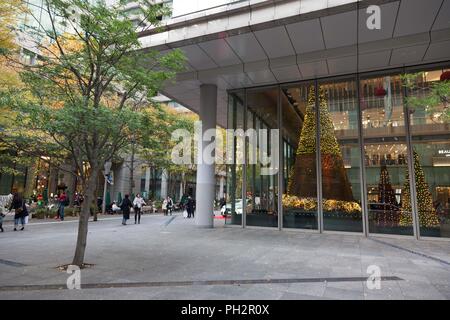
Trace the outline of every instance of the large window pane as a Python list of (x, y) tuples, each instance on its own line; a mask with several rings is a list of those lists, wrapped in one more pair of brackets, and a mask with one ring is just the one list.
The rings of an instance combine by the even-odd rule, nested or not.
[(282, 115), (282, 132), (283, 140), (286, 145), (286, 150), (283, 164), (286, 168), (283, 175), (284, 186), (283, 205), (283, 228), (291, 228), (318, 229), (317, 202), (316, 148), (315, 144), (316, 136), (316, 115), (314, 99), (314, 84), (302, 84), (281, 89)]
[[(232, 154), (226, 156), (231, 160), (227, 166), (226, 201), (226, 209), (225, 211), (226, 217), (225, 224), (242, 225), (243, 205), (242, 193), (243, 179), (243, 166), (242, 162), (243, 144), (236, 135), (234, 136), (231, 142), (232, 146), (227, 146), (227, 150), (231, 151)], [(230, 93), (228, 99), (229, 103), (228, 108), (228, 129), (244, 129), (244, 92), (241, 91), (236, 93)]]
[(369, 232), (374, 233), (413, 235), (413, 229), (409, 177), (407, 168), (407, 155), (406, 134), (404, 112), (404, 98), (401, 77), (397, 75), (386, 75), (362, 80), (360, 84), (360, 102), (362, 114), (362, 125), (364, 141), (366, 181), (368, 204)]
[(246, 131), (248, 136), (246, 174), (247, 181), (246, 188), (246, 225), (251, 226), (278, 227), (278, 184), (277, 184), (279, 165), (277, 162), (279, 150), (278, 145), (278, 136), (274, 134), (278, 128), (278, 88), (263, 88), (265, 89), (249, 90), (247, 93), (247, 122)]
[(355, 80), (320, 84), (319, 89), (320, 131), (321, 168), (322, 172), (322, 193), (323, 221), (325, 230), (332, 230), (358, 232), (362, 232), (361, 186), (360, 179), (360, 150), (358, 133), (357, 93)]
[(439, 79), (444, 70), (440, 69), (417, 74), (414, 80), (414, 84), (410, 89), (408, 95), (409, 99), (410, 119), (414, 160), (414, 168), (418, 215), (421, 236), (440, 237), (450, 237), (450, 126), (448, 120), (443, 114), (445, 111), (443, 87), (447, 85)]

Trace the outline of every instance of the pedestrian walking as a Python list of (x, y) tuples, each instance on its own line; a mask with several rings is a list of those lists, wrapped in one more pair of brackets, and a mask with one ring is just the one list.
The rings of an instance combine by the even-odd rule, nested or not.
[(168, 203), (167, 198), (165, 198), (162, 203), (162, 208), (161, 206), (163, 213), (164, 214), (162, 215), (167, 216), (167, 205)]
[(164, 215), (168, 215), (168, 214), (172, 215), (173, 205), (173, 201), (170, 196), (167, 196), (166, 199), (164, 199), (162, 207), (164, 214)]
[(169, 195), (168, 198), (167, 209), (169, 214), (172, 215), (172, 212), (174, 208), (174, 204), (172, 199)]
[(133, 204), (135, 215), (135, 225), (136, 223), (140, 224), (142, 206), (146, 204), (144, 200), (140, 195), (141, 194), (137, 194), (133, 202)]
[(58, 215), (61, 221), (64, 221), (64, 209), (65, 207), (68, 203), (68, 198), (64, 190), (62, 192), (58, 198), (59, 207), (58, 208)]
[(5, 213), (4, 215), (3, 212), (0, 212), (0, 231), (3, 232), (4, 232), (4, 230), (2, 226), (4, 217), (5, 217)]
[(128, 194), (126, 194), (124, 199), (122, 201), (120, 207), (122, 211), (123, 217), (122, 224), (125, 225), (126, 225), (126, 221), (130, 218), (130, 209), (133, 206)]
[(186, 207), (187, 212), (188, 214), (188, 218), (194, 218), (195, 206), (195, 201), (190, 195), (187, 200)]
[(20, 221), (22, 228), (19, 230), (23, 231), (25, 227), (25, 217), (28, 216), (28, 211), (26, 207), (25, 203), (23, 199), (19, 194), (19, 193), (15, 192), (13, 196), (13, 199), (9, 208), (9, 210), (13, 210), (13, 208), (15, 212), (14, 221), (14, 231), (18, 231), (17, 230), (18, 225)]

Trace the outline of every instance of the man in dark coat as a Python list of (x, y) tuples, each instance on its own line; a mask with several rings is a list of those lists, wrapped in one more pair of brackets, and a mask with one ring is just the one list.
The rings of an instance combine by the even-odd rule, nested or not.
[(127, 221), (130, 217), (130, 208), (133, 206), (128, 194), (126, 194), (124, 199), (123, 199), (121, 204), (120, 207), (122, 211), (123, 215), (122, 225), (126, 225), (126, 219)]
[(187, 200), (186, 207), (186, 209), (188, 213), (188, 218), (194, 218), (195, 205), (195, 201), (190, 195)]

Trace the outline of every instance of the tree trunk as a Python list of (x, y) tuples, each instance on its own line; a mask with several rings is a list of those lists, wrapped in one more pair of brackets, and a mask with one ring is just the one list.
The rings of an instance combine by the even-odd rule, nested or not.
[(75, 194), (77, 185), (77, 170), (75, 161), (72, 161), (71, 168), (72, 173), (71, 180), (71, 185), (69, 190), (71, 191), (71, 196), (69, 199), (70, 203), (69, 204), (70, 207), (73, 207), (75, 198)]
[[(98, 193), (98, 174), (97, 176), (93, 191), (93, 196), (91, 201), (91, 205), (94, 205), (95, 209), (93, 212), (93, 220), (94, 222), (98, 220), (98, 216), (97, 218), (98, 212), (98, 210), (99, 212), (97, 203)], [(101, 200), (104, 201), (104, 199)]]
[(92, 174), (88, 179), (85, 184), (85, 195), (80, 214), (79, 220), (77, 241), (75, 253), (72, 264), (81, 267), (84, 261), (85, 249), (86, 249), (88, 229), (88, 225), (90, 214), (90, 207), (92, 202), (95, 197), (96, 181), (97, 181), (98, 171), (95, 167), (94, 169), (93, 167)]

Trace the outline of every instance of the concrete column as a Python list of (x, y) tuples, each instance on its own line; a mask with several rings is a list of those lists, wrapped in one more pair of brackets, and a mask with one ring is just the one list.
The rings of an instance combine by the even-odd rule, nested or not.
[(150, 168), (148, 167), (146, 167), (145, 176), (145, 186), (144, 188), (147, 193), (148, 194), (149, 194), (150, 184), (150, 176), (151, 178), (150, 172)]
[(183, 191), (183, 184), (184, 183), (180, 182), (179, 197), (180, 201), (182, 197), (184, 192)]
[(163, 199), (167, 197), (168, 189), (168, 173), (166, 169), (164, 169), (162, 170), (161, 179), (161, 198)]
[(219, 182), (219, 199), (225, 198), (224, 197), (224, 184), (225, 178), (222, 176), (221, 175)]
[(200, 86), (200, 107), (199, 116), (202, 123), (201, 137), (198, 140), (198, 160), (196, 186), (196, 203), (195, 222), (198, 227), (209, 228), (213, 228), (213, 218), (214, 210), (213, 206), (215, 195), (215, 164), (204, 163), (202, 157), (203, 149), (207, 146), (211, 144), (211, 141), (203, 141), (202, 137), (205, 131), (209, 129), (215, 129), (216, 125), (217, 101), (217, 85), (205, 84)]

